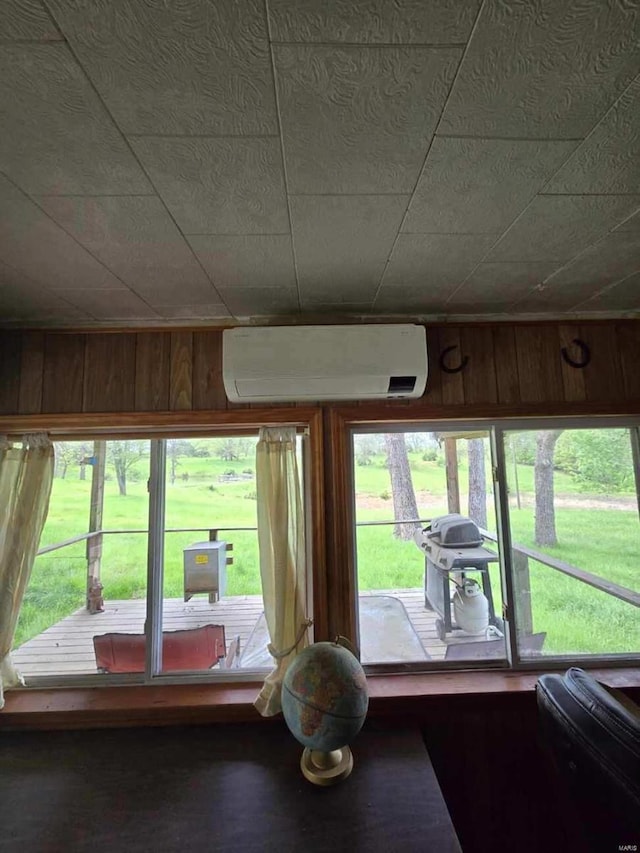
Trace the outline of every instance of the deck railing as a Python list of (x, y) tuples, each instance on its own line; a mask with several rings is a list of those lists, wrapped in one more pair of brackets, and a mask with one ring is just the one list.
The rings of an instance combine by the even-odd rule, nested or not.
[[(533, 624), (531, 598), (529, 561), (533, 560), (633, 606), (640, 607), (640, 593), (565, 562), (525, 546), (513, 543), (512, 547), (513, 567), (515, 575), (517, 595), (516, 605), (520, 630), (524, 633), (531, 633)], [(98, 536), (130, 533), (137, 534), (148, 534), (148, 528), (134, 529), (102, 529), (82, 534), (42, 548), (38, 551), (36, 556), (40, 556)], [(210, 541), (215, 541), (221, 532), (234, 532), (257, 531), (257, 526), (237, 526), (233, 527), (166, 528), (164, 533), (207, 533)], [(408, 524), (421, 525), (428, 523), (431, 519), (402, 519), (391, 521), (371, 521), (357, 522), (356, 527), (392, 526)], [(486, 529), (481, 529), (482, 537), (497, 544), (497, 536)]]

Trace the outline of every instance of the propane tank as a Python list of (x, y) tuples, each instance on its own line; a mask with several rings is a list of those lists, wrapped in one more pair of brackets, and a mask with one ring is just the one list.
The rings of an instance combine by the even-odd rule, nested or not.
[(465, 579), (455, 592), (453, 598), (454, 614), (457, 625), (466, 633), (473, 635), (479, 635), (484, 634), (489, 626), (489, 609), (488, 600), (482, 591), (477, 581), (472, 579)]

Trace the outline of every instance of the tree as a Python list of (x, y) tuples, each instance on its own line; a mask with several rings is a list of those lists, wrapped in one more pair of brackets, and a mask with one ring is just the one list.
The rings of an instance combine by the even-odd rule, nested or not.
[(354, 436), (354, 454), (357, 465), (362, 466), (366, 466), (371, 464), (375, 455), (382, 452), (383, 446), (379, 435), (365, 433)]
[(170, 481), (172, 485), (176, 482), (176, 470), (179, 465), (179, 457), (192, 455), (190, 443), (186, 440), (176, 438), (167, 440), (167, 454), (170, 465)]
[(554, 456), (556, 443), (563, 430), (543, 430), (536, 433), (536, 452), (534, 468), (535, 490), (535, 544), (541, 546), (557, 546), (557, 538), (555, 522), (554, 487)]
[(92, 449), (92, 444), (85, 442), (67, 442), (64, 441), (55, 443), (55, 475), (63, 479), (66, 477), (69, 466), (79, 465), (79, 476), (81, 480), (85, 480), (85, 466), (82, 460), (91, 455)]
[(114, 467), (120, 495), (126, 497), (127, 474), (131, 469), (145, 454), (146, 441), (111, 441), (107, 443), (109, 460)]
[(408, 524), (397, 523), (403, 520), (418, 518), (418, 510), (407, 453), (404, 433), (391, 433), (384, 436), (387, 453), (387, 465), (389, 469), (394, 508), (394, 536), (404, 540), (411, 540), (415, 529), (420, 526), (417, 522)]
[(226, 461), (233, 461), (246, 458), (254, 445), (250, 439), (246, 438), (236, 438), (228, 437), (215, 440), (215, 455)]
[(468, 508), (469, 516), (480, 528), (487, 529), (486, 486), (484, 442), (482, 438), (469, 439), (467, 444), (468, 456), (468, 475), (469, 479)]

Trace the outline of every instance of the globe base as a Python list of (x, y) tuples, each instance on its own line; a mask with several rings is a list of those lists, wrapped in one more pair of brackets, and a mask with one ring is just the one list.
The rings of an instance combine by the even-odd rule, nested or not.
[(327, 752), (305, 748), (301, 758), (300, 765), (302, 772), (306, 779), (314, 784), (322, 786), (330, 786), (346, 778), (351, 774), (353, 767), (353, 758), (351, 750), (347, 745), (342, 748)]

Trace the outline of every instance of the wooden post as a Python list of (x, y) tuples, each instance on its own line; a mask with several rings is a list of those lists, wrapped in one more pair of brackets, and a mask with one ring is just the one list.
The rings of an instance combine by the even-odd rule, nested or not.
[(446, 473), (447, 500), (449, 513), (460, 513), (460, 500), (458, 470), (457, 449), (457, 440), (453, 438), (445, 438), (444, 442)]
[(516, 613), (520, 637), (533, 634), (533, 624), (530, 582), (529, 559), (527, 555), (515, 549), (512, 550), (512, 560), (514, 572), (515, 589), (516, 597)]
[[(93, 456), (95, 461), (92, 467), (91, 501), (88, 533), (102, 529), (105, 471), (106, 459), (106, 442), (102, 440), (94, 442)], [(97, 588), (100, 578), (103, 537), (101, 533), (87, 540), (87, 608), (93, 612), (92, 603), (93, 598), (99, 598), (100, 589)]]

